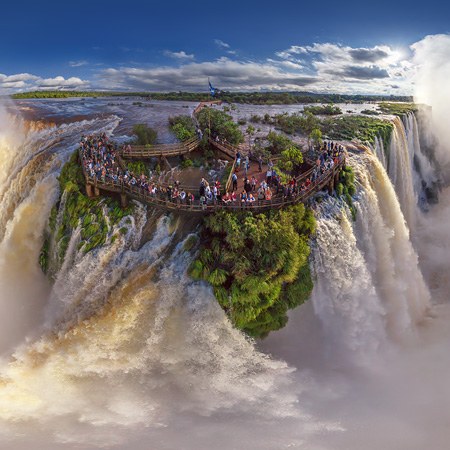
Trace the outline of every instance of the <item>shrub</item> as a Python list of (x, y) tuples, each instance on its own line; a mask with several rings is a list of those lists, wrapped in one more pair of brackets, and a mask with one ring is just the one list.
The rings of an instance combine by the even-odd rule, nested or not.
[(205, 227), (201, 241), (201, 248), (197, 259), (190, 265), (189, 272), (194, 279), (204, 279), (214, 286), (214, 292), (219, 303), (226, 311), (235, 325), (254, 337), (263, 337), (271, 331), (282, 327), (287, 321), (286, 311), (305, 301), (312, 289), (312, 282), (308, 264), (309, 247), (308, 238), (315, 230), (315, 221), (313, 213), (305, 208), (302, 203), (288, 208), (255, 215), (248, 213), (237, 214), (221, 211), (205, 218)]
[(135, 133), (137, 137), (137, 144), (140, 145), (150, 145), (154, 144), (157, 138), (157, 132), (153, 129), (144, 124), (136, 124), (133, 128), (134, 135)]

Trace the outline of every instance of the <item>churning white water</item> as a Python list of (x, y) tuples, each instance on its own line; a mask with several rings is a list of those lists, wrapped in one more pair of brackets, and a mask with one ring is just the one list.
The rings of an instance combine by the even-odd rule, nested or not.
[[(374, 448), (421, 449), (426, 441), (439, 450), (445, 440), (447, 412), (435, 424), (429, 423), (450, 396), (443, 377), (450, 372), (450, 361), (439, 344), (448, 334), (441, 332), (448, 312), (430, 307), (430, 295), (423, 279), (403, 211), (404, 201), (411, 210), (417, 202), (402, 185), (397, 193), (382, 163), (370, 150), (349, 157), (358, 182), (357, 217), (354, 223), (339, 200), (327, 199), (317, 208), (318, 230), (311, 261), (316, 277), (312, 301), (292, 312), (288, 326), (257, 345), (232, 327), (206, 284), (190, 280), (185, 273), (192, 256), (184, 250), (178, 221), (151, 213), (138, 204), (136, 214), (118, 225), (128, 232), (104, 247), (85, 255), (79, 245), (80, 234), (73, 232), (65, 260), (51, 285), (41, 272), (37, 261), (49, 212), (57, 197), (57, 169), (75, 147), (81, 133), (104, 131), (112, 133), (118, 122), (116, 116), (34, 131), (18, 127), (12, 135), (1, 134), (0, 153), (2, 160), (0, 271), (2, 359), (0, 363), (0, 448), (33, 448), (210, 449), (267, 449), (299, 448), (317, 450)], [(406, 152), (395, 161), (396, 173), (411, 166), (410, 143), (398, 123), (397, 140), (403, 139), (400, 149), (391, 144), (391, 151)], [(154, 222), (154, 234), (143, 246), (139, 246), (146, 221)], [(423, 388), (421, 372), (425, 363), (432, 384)], [(441, 376), (430, 368), (439, 354)], [(440, 317), (432, 320), (429, 310)], [(108, 229), (109, 239), (116, 230)]]

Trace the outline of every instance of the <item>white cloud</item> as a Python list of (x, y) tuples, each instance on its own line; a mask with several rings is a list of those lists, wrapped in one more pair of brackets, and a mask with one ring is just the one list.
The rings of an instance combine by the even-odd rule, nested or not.
[(73, 89), (83, 87), (88, 87), (88, 82), (76, 77), (71, 77), (67, 79), (61, 76), (56, 76), (58, 77), (52, 78), (40, 79), (36, 81), (36, 85), (40, 88), (45, 89)]
[[(385, 45), (367, 48), (363, 47), (353, 47), (330, 43), (317, 43), (307, 46), (293, 46), (275, 54), (282, 60), (278, 63), (283, 65), (287, 68), (295, 69), (298, 64), (297, 69), (307, 73), (314, 73), (321, 81), (316, 85), (320, 90), (347, 93), (383, 94), (392, 89), (392, 85), (396, 85), (396, 94), (410, 94), (411, 82), (409, 74), (410, 66), (401, 52)], [(297, 58), (301, 55), (301, 59)]]
[(84, 89), (89, 87), (89, 82), (76, 77), (65, 78), (61, 76), (59, 76), (52, 78), (43, 78), (27, 73), (23, 73), (21, 74), (16, 74), (10, 75), (0, 74), (0, 93), (10, 93), (20, 91), (43, 90), (71, 90)]
[(19, 74), (9, 75), (9, 76), (2, 74), (0, 74), (0, 81), (1, 83), (14, 82), (24, 82), (37, 79), (40, 78), (36, 76), (28, 73), (21, 73)]
[(210, 62), (184, 64), (179, 67), (162, 67), (147, 69), (141, 69), (129, 67), (117, 69), (111, 68), (101, 72), (97, 83), (110, 89), (135, 89), (160, 91), (181, 90), (190, 90), (199, 91), (207, 89), (208, 77), (212, 78), (216, 86), (223, 90), (295, 90), (313, 87), (317, 81), (315, 77), (285, 71), (276, 65), (271, 63), (241, 62), (229, 60), (228, 58), (223, 57), (216, 61)]
[(165, 50), (164, 53), (164, 55), (174, 59), (183, 60), (191, 60), (195, 59), (194, 54), (188, 54), (183, 51), (176, 52), (168, 51), (170, 50)]
[(79, 61), (69, 61), (69, 65), (72, 67), (78, 67), (83, 66), (88, 64), (89, 63), (85, 60), (81, 60)]
[(227, 43), (219, 39), (215, 39), (214, 41), (217, 46), (221, 48), (228, 49), (230, 48), (230, 45)]

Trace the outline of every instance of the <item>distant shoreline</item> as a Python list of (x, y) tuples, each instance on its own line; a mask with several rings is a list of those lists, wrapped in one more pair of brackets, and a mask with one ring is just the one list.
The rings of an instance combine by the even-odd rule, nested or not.
[[(387, 101), (394, 102), (413, 102), (412, 97), (408, 96), (353, 95), (331, 94), (320, 94), (308, 92), (224, 92), (217, 98), (225, 102), (245, 104), (270, 105), (302, 104), (313, 103), (359, 103)], [(188, 92), (171, 92), (167, 93), (145, 92), (90, 91), (34, 91), (12, 94), (9, 98), (16, 99), (33, 99), (82, 98), (117, 97), (139, 97), (146, 100), (192, 101), (196, 102), (212, 100), (210, 96), (204, 93)]]

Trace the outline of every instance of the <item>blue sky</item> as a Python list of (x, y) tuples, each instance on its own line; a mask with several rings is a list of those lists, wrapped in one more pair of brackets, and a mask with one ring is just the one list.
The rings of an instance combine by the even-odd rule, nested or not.
[(4, 3), (0, 19), (0, 88), (4, 93), (33, 89), (103, 89), (160, 91), (175, 90), (203, 90), (209, 75), (218, 88), (233, 90), (305, 90), (321, 92), (330, 91), (348, 93), (410, 93), (414, 69), (412, 45), (428, 35), (447, 34), (450, 30), (450, 7), (445, 2), (433, 0), (425, 5), (412, 2), (339, 2), (326, 0), (305, 2), (288, 0), (251, 2), (243, 0), (213, 1), (110, 1), (42, 2), (27, 1)]

